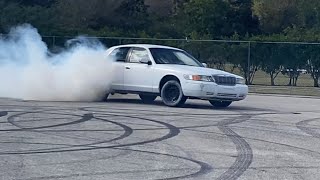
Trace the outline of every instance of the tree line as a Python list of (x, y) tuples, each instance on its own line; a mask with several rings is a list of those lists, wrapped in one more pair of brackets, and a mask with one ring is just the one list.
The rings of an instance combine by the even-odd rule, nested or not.
[[(166, 0), (82, 0), (0, 0), (0, 33), (7, 33), (12, 26), (24, 23), (29, 23), (36, 27), (42, 35), (74, 36), (80, 34), (86, 34), (92, 36), (138, 37), (147, 38), (179, 38), (195, 39), (240, 40), (257, 42), (270, 41), (320, 42), (320, 0)], [(233, 64), (235, 68), (239, 68), (245, 77), (248, 84), (252, 83), (256, 70), (262, 70), (270, 75), (270, 84), (275, 86), (275, 79), (281, 72), (289, 77), (288, 85), (295, 86), (302, 69), (306, 69), (314, 81), (315, 87), (320, 76), (320, 68), (319, 45), (297, 44), (283, 44), (253, 43), (239, 43), (177, 43), (172, 44), (189, 50), (200, 59), (218, 68), (224, 68), (227, 63)], [(251, 52), (248, 60), (249, 48)]]

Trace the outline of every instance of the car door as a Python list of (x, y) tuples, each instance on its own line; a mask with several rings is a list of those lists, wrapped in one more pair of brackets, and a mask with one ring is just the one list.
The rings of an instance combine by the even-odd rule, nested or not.
[(114, 66), (114, 70), (113, 77), (109, 77), (112, 78), (113, 78), (112, 87), (111, 85), (112, 90), (124, 90), (124, 75), (125, 63), (127, 60), (128, 53), (130, 49), (130, 47), (122, 47), (114, 49), (110, 54), (110, 57), (115, 61)]
[(139, 92), (152, 92), (153, 82), (152, 76), (153, 78), (152, 71), (153, 73), (152, 63), (144, 63), (150, 61), (151, 62), (150, 56), (148, 50), (144, 48), (135, 47), (133, 48), (132, 48), (129, 54), (127, 63), (125, 64), (124, 77), (124, 89), (128, 91)]

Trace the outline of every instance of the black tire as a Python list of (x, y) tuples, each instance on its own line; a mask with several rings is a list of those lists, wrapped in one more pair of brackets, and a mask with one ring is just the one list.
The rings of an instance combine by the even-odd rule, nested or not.
[(149, 95), (139, 94), (139, 96), (141, 99), (143, 103), (150, 103), (154, 102), (154, 100), (158, 97), (154, 95)]
[(164, 104), (171, 107), (178, 107), (184, 105), (187, 99), (188, 98), (184, 96), (183, 93), (180, 83), (175, 80), (169, 80), (171, 81), (167, 81), (163, 86), (161, 90), (161, 97)]
[(231, 105), (232, 101), (223, 101), (211, 100), (209, 101), (214, 107), (219, 108), (225, 108)]

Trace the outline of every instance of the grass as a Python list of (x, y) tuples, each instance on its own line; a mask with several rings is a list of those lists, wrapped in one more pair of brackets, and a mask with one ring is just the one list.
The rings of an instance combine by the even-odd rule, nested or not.
[[(320, 97), (320, 88), (314, 87), (313, 80), (309, 74), (301, 74), (297, 82), (297, 86), (287, 86), (289, 82), (289, 77), (284, 75), (280, 73), (275, 80), (275, 82), (276, 86), (271, 86), (271, 83), (270, 76), (264, 72), (260, 70), (258, 70), (254, 76), (253, 85), (249, 86), (249, 93), (270, 94), (295, 95), (304, 96), (316, 96)], [(240, 70), (236, 69), (232, 72), (234, 73), (243, 76), (240, 72)], [(227, 71), (231, 72), (228, 70), (228, 66), (227, 64)]]
[[(256, 72), (253, 82), (253, 84), (258, 85), (271, 85), (271, 79), (269, 75), (264, 72), (259, 70), (259, 71)], [(309, 74), (301, 74), (298, 79), (297, 84), (298, 87), (314, 87), (313, 80)], [(279, 73), (279, 74), (275, 80), (275, 84), (278, 86), (287, 86), (289, 82), (289, 77)]]
[(250, 93), (267, 94), (273, 94), (290, 95), (309, 96), (316, 96), (320, 97), (320, 88), (312, 87), (302, 87), (284, 86), (270, 86), (256, 85), (253, 85), (249, 86), (249, 91)]

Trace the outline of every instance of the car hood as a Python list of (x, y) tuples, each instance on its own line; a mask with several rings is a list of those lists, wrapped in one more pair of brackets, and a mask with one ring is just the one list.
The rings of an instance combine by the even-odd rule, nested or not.
[(241, 78), (243, 77), (224, 71), (210, 68), (191, 66), (184, 65), (166, 64), (157, 64), (157, 68), (171, 71), (178, 72), (185, 74), (198, 75), (225, 75), (234, 76), (237, 78)]

